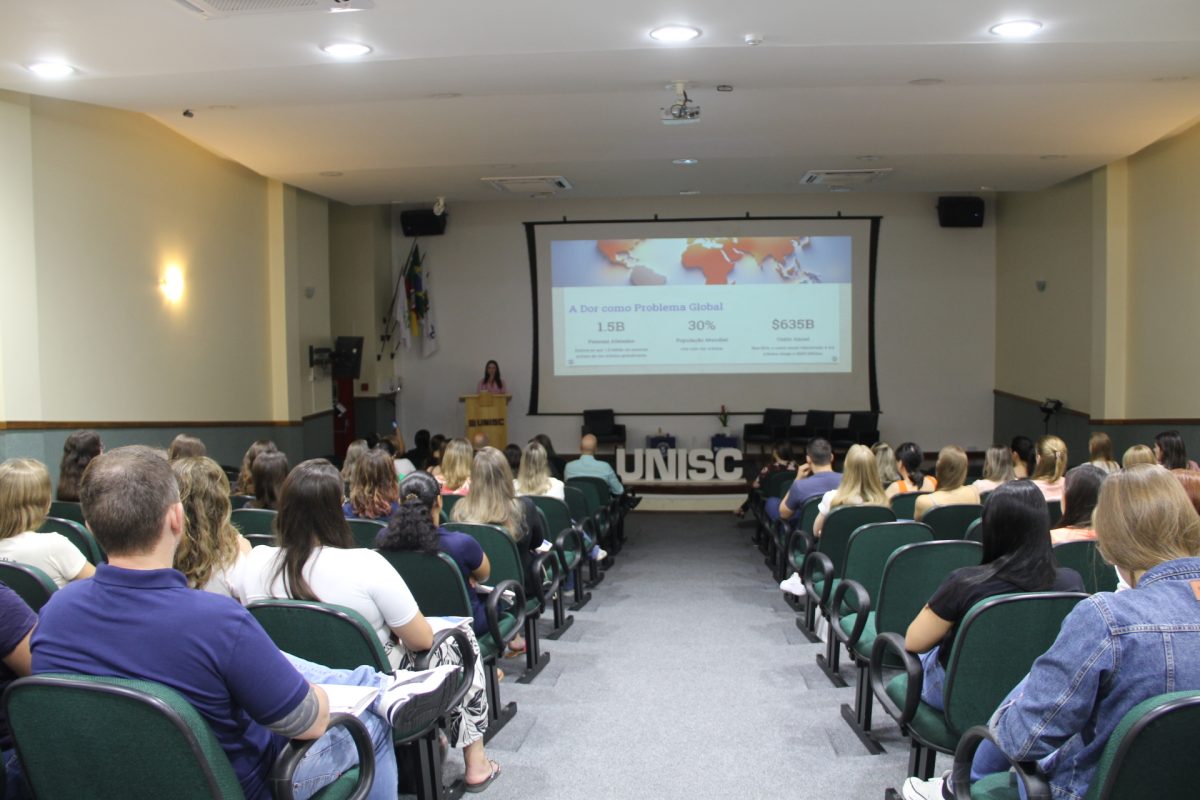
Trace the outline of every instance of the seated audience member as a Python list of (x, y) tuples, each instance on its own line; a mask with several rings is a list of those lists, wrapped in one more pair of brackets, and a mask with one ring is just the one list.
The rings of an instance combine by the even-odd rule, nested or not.
[(350, 486), (349, 498), (342, 506), (345, 517), (386, 521), (399, 506), (399, 487), (392, 459), (386, 450), (378, 448), (369, 451), (360, 458)]
[(1019, 479), (1031, 477), (1035, 469), (1036, 449), (1033, 440), (1025, 436), (1016, 436), (1010, 442), (1010, 455), (1013, 466), (1015, 479)]
[(45, 520), (51, 504), (50, 477), (44, 465), (36, 460), (19, 458), (7, 460), (0, 465), (0, 560), (25, 564), (40, 569), (60, 588), (72, 581), (91, 577), (96, 569), (67, 538), (57, 533), (40, 533), (36, 531)]
[(203, 457), (207, 455), (207, 451), (203, 441), (196, 437), (181, 433), (172, 440), (167, 452), (167, 459), (172, 462), (182, 458), (195, 457)]
[(488, 436), (484, 433), (480, 431), (475, 433), (471, 438), (471, 445), (474, 453), (478, 453), (483, 448), (489, 446), (490, 442)]
[(290, 471), (290, 467), (286, 454), (276, 449), (261, 453), (255, 457), (251, 469), (255, 499), (247, 504), (247, 508), (278, 510), (279, 496), (282, 486)]
[(1055, 545), (1071, 541), (1096, 539), (1096, 535), (1093, 529), (1093, 514), (1103, 482), (1110, 473), (1094, 464), (1084, 464), (1068, 470), (1064, 477), (1065, 487), (1061, 501), (1062, 516), (1056, 528), (1051, 530), (1051, 541)]
[[(1200, 517), (1177, 480), (1158, 466), (1136, 466), (1106, 478), (1094, 516), (1099, 551), (1133, 589), (1115, 593), (1097, 593), (1081, 601), (1064, 620), (1059, 637), (995, 711), (988, 724), (1000, 747), (984, 742), (976, 753), (971, 772), (973, 780), (1010, 769), (1007, 757), (1023, 762), (1036, 761), (1055, 798), (1087, 797), (1104, 749), (1125, 714), (1141, 702), (1164, 693), (1200, 689), (1200, 607), (1194, 591), (1200, 580)], [(927, 781), (909, 778), (903, 788), (904, 798), (951, 798), (953, 789), (947, 775)]]
[(236, 598), (234, 588), (237, 584), (236, 573), (251, 548), (250, 544), (231, 523), (231, 510), (228, 479), (220, 465), (205, 456), (176, 460), (171, 466), (179, 486), (180, 498), (184, 514), (184, 531), (174, 556), (174, 568), (183, 573), (189, 587)]
[(464, 438), (454, 438), (446, 443), (440, 466), (433, 471), (434, 476), (442, 486), (441, 493), (446, 494), (466, 495), (470, 489), (470, 478), (474, 455), (469, 442)]
[(543, 433), (538, 433), (531, 439), (542, 445), (546, 452), (548, 461), (552, 475), (561, 480), (565, 480), (565, 469), (567, 462), (556, 453), (551, 440), (549, 436)]
[[(344, 728), (326, 732), (330, 712), (325, 691), (309, 681), (370, 686), (382, 689), (371, 710), (360, 717), (369, 730), (375, 748), (376, 776), (369, 798), (395, 800), (398, 779), (389, 720), (404, 728), (427, 716), (431, 707), (448, 695), (444, 672), (381, 674), (364, 667), (354, 671), (332, 670), (281, 654), (251, 615), (231, 599), (187, 588), (185, 577), (171, 567), (185, 523), (176, 480), (168, 463), (146, 447), (122, 447), (98, 457), (89, 466), (82, 481), (81, 500), (89, 525), (109, 557), (92, 580), (75, 583), (57, 592), (43, 608), (31, 642), (33, 673), (62, 672), (155, 681), (174, 689), (195, 706), (229, 758), (247, 799), (269, 799), (271, 767), (288, 739), (329, 739), (311, 749), (294, 773), (295, 797), (306, 798), (355, 764), (354, 749)], [(419, 696), (413, 696), (413, 679), (420, 682)]]
[(1107, 433), (1097, 431), (1091, 434), (1089, 438), (1089, 447), (1090, 463), (1108, 473), (1119, 471), (1121, 467), (1114, 458), (1112, 442)]
[(845, 457), (842, 476), (839, 486), (824, 493), (818, 507), (818, 513), (813, 528), (813, 535), (819, 538), (830, 512), (837, 508), (845, 506), (875, 505), (888, 506), (888, 499), (878, 478), (878, 470), (874, 454), (865, 445), (857, 444), (851, 446)]
[(78, 502), (80, 482), (84, 471), (89, 462), (104, 451), (99, 434), (91, 430), (78, 430), (69, 435), (64, 443), (56, 499), (60, 501)]
[(1003, 446), (993, 446), (986, 451), (982, 477), (972, 483), (979, 494), (992, 491), (1001, 484), (1015, 479), (1012, 461), (1010, 457), (1010, 448)]
[(776, 442), (771, 449), (771, 461), (761, 469), (752, 483), (746, 498), (743, 503), (733, 512), (738, 518), (742, 518), (751, 505), (761, 497), (761, 490), (763, 482), (772, 474), (785, 471), (794, 472), (798, 469), (798, 464), (795, 462), (790, 444), (786, 442)]
[(515, 492), (519, 495), (547, 496), (565, 501), (565, 487), (562, 481), (552, 476), (549, 467), (548, 456), (543, 446), (536, 441), (531, 441), (521, 453), (517, 475), (514, 485)]
[(410, 461), (416, 469), (424, 469), (427, 462), (432, 452), (430, 431), (426, 429), (419, 429), (414, 436), (414, 447), (404, 453), (404, 457)]
[[(0, 584), (0, 695), (15, 678), (31, 675), (30, 639), (38, 617), (16, 593), (5, 585)], [(6, 784), (0, 784), (4, 790), (0, 796), (14, 799), (26, 796), (20, 765), (5, 716), (0, 713), (0, 757), (5, 770)]]
[(606, 481), (612, 495), (621, 498), (621, 504), (628, 509), (636, 508), (641, 499), (626, 491), (612, 466), (606, 462), (596, 459), (597, 440), (594, 435), (588, 434), (582, 437), (580, 444), (580, 457), (566, 465), (564, 472), (566, 481), (578, 477), (600, 477)]
[(1177, 478), (1198, 513), (1200, 513), (1200, 471), (1190, 470), (1171, 470), (1172, 474)]
[(503, 451), (510, 468), (514, 475), (518, 474), (523, 451), (518, 445), (510, 443), (506, 445)]
[(1042, 492), (1048, 502), (1061, 500), (1064, 486), (1063, 477), (1067, 469), (1068, 457), (1066, 443), (1060, 438), (1053, 435), (1046, 435), (1038, 439), (1036, 446), (1036, 459), (1034, 471), (1031, 476), (1032, 481)]
[[(363, 616), (376, 633), (392, 667), (410, 669), (416, 654), (429, 649), (435, 633), (398, 572), (376, 551), (356, 547), (339, 505), (342, 492), (340, 473), (325, 459), (303, 461), (289, 476), (283, 487), (277, 525), (280, 547), (258, 547), (251, 551), (240, 574), (240, 596), (245, 604), (268, 598), (285, 598), (316, 601), (349, 607)], [(484, 756), (482, 736), (487, 726), (487, 703), (481, 658), (477, 662), (472, 691), (451, 717), (450, 731), (459, 743), (467, 746), (467, 783), (481, 789), (498, 774), (498, 766)], [(448, 645), (434, 654), (430, 664), (462, 664), (458, 649)], [(469, 633), (474, 650), (479, 651), (473, 633)]]
[(885, 488), (889, 499), (898, 494), (903, 494), (915, 492), (931, 492), (937, 489), (937, 479), (922, 472), (922, 467), (924, 460), (924, 453), (918, 445), (912, 442), (904, 442), (896, 450), (896, 468), (901, 478)]
[(968, 464), (967, 455), (962, 448), (952, 445), (941, 448), (935, 466), (935, 472), (937, 488), (931, 493), (917, 498), (914, 509), (915, 519), (920, 520), (930, 509), (951, 505), (976, 505), (980, 503), (978, 490), (973, 486), (964, 485)]
[(1183, 438), (1177, 430), (1168, 430), (1155, 435), (1153, 450), (1157, 462), (1168, 470), (1181, 469), (1200, 470), (1200, 465), (1188, 458)]
[(910, 652), (920, 654), (924, 672), (921, 698), (939, 711), (943, 707), (942, 691), (944, 675), (959, 624), (974, 604), (991, 596), (1009, 593), (1035, 591), (1085, 591), (1079, 573), (1067, 568), (1057, 568), (1051, 546), (1046, 501), (1036, 486), (1026, 481), (1011, 481), (994, 490), (983, 510), (982, 525), (983, 551), (981, 565), (961, 568), (951, 572), (907, 629), (904, 647)]
[(369, 449), (365, 439), (356, 439), (348, 446), (341, 471), (344, 484), (349, 487), (352, 482), (354, 470), (358, 462)]
[(871, 448), (876, 458), (879, 476), (881, 485), (885, 487), (896, 481), (900, 480), (900, 475), (897, 469), (897, 459), (891, 446), (885, 442), (876, 442)]
[(1128, 469), (1133, 466), (1157, 464), (1157, 460), (1152, 449), (1145, 445), (1137, 444), (1126, 449), (1123, 455), (1122, 464), (1122, 469)]
[(443, 434), (436, 434), (431, 437), (430, 444), (430, 453), (423, 468), (428, 471), (439, 465), (448, 439)]
[(236, 487), (236, 494), (256, 496), (252, 469), (253, 463), (259, 454), (266, 452), (273, 452), (278, 450), (273, 441), (265, 439), (258, 439), (249, 447), (244, 455), (240, 469)]
[(834, 470), (832, 447), (826, 439), (816, 438), (809, 442), (805, 456), (805, 462), (797, 469), (797, 477), (782, 500), (768, 498), (765, 504), (765, 511), (769, 518), (789, 520), (798, 514), (806, 500), (824, 495), (827, 491), (838, 488), (842, 475)]

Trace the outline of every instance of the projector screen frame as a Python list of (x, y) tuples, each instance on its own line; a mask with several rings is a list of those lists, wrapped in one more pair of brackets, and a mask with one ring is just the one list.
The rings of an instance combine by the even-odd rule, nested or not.
[[(540, 330), (537, 241), (536, 234), (538, 226), (680, 223), (699, 223), (741, 221), (810, 221), (818, 220), (849, 221), (866, 221), (870, 223), (869, 238), (867, 302), (868, 310), (867, 330), (869, 399), (870, 411), (876, 414), (880, 413), (877, 377), (876, 344), (876, 279), (880, 228), (883, 217), (878, 215), (754, 215), (747, 213), (741, 216), (683, 217), (660, 217), (620, 219), (570, 219), (565, 215), (559, 220), (524, 221), (530, 273), (532, 333), (533, 338), (528, 416), (561, 417), (579, 416), (579, 412), (543, 412), (538, 410), (540, 372)], [(614, 413), (623, 416), (710, 416), (710, 411), (624, 411), (614, 408)], [(733, 415), (760, 414), (762, 409), (730, 410)], [(858, 409), (837, 409), (838, 412)]]

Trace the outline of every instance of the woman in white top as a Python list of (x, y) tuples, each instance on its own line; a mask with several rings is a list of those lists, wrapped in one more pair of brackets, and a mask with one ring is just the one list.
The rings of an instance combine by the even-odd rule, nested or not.
[(546, 450), (540, 443), (531, 440), (522, 453), (517, 477), (514, 481), (515, 492), (519, 495), (547, 496), (565, 501), (565, 488), (563, 482), (551, 475)]
[(175, 568), (184, 574), (190, 587), (237, 599), (237, 574), (252, 546), (231, 523), (230, 485), (224, 470), (212, 459), (205, 457), (189, 457), (172, 462), (172, 469), (178, 482), (185, 518), (185, 529), (174, 559)]
[(96, 569), (69, 540), (57, 533), (39, 533), (35, 531), (45, 521), (51, 504), (51, 486), (49, 473), (41, 462), (32, 459), (16, 458), (0, 463), (0, 561), (16, 562), (35, 567), (45, 572), (60, 589), (71, 581), (91, 577)]
[(968, 464), (968, 460), (965, 451), (957, 446), (951, 445), (941, 448), (935, 467), (937, 488), (934, 492), (917, 498), (914, 510), (914, 518), (919, 521), (923, 515), (934, 508), (950, 505), (980, 505), (979, 492), (975, 487), (964, 485)]
[(1009, 448), (1003, 445), (990, 447), (986, 453), (982, 477), (972, 484), (980, 494), (992, 491), (1002, 484), (1015, 479), (1015, 474)]
[[(291, 472), (282, 489), (276, 528), (281, 547), (256, 547), (251, 551), (239, 576), (239, 595), (244, 604), (272, 597), (309, 600), (349, 607), (364, 617), (377, 634), (393, 668), (413, 669), (415, 654), (430, 649), (434, 632), (399, 573), (376, 551), (356, 547), (342, 509), (342, 479), (336, 468), (323, 458), (304, 461)], [(460, 707), (449, 714), (448, 728), (458, 746), (463, 746), (468, 790), (482, 788), (499, 773), (499, 766), (485, 758), (482, 735), (487, 726), (487, 702), (481, 658), (477, 656), (473, 687)], [(430, 666), (463, 663), (456, 647), (446, 646), (431, 657)], [(478, 655), (478, 645), (468, 624), (465, 631)]]
[(1040, 489), (1048, 502), (1061, 500), (1065, 485), (1064, 476), (1067, 469), (1068, 451), (1065, 443), (1059, 436), (1047, 435), (1038, 439), (1036, 446), (1036, 459), (1034, 471), (1031, 477), (1033, 481)]
[(844, 459), (842, 480), (838, 488), (825, 493), (818, 505), (818, 515), (814, 522), (814, 536), (820, 537), (826, 519), (833, 509), (843, 506), (872, 505), (888, 506), (888, 499), (879, 477), (879, 472), (875, 455), (869, 447), (856, 443), (848, 451)]

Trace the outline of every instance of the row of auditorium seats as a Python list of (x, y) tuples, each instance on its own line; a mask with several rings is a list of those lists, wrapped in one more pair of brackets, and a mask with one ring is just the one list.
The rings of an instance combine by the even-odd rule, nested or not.
[[(102, 738), (75, 753), (69, 770), (48, 769), (46, 758), (61, 759), (61, 751), (45, 749), (61, 744), (61, 730), (44, 722), (60, 709), (71, 708), (73, 718), (102, 720), (141, 732), (171, 768), (138, 771), (137, 794), (146, 797), (240, 797), (236, 778), (204, 722), (182, 698), (168, 688), (144, 682), (76, 676), (34, 677), (16, 681), (4, 697), (21, 758), (29, 761), (31, 780), (44, 779), (47, 785), (34, 787), (38, 796), (62, 796), (64, 786), (91, 797), (131, 796), (127, 775), (106, 789), (103, 764), (115, 760), (114, 743)], [(503, 529), (489, 525), (446, 523), (446, 527), (472, 535), (481, 545), (492, 567), (487, 611), (489, 631), (477, 637), (485, 670), (490, 719), (485, 741), (497, 734), (516, 713), (516, 702), (501, 703), (499, 662), (513, 638), (524, 632), (527, 662), (518, 682), (531, 683), (550, 660), (540, 641), (559, 638), (575, 621), (567, 612), (582, 608), (605, 575), (587, 555), (585, 540), (599, 542), (613, 558), (624, 544), (624, 509), (611, 497), (604, 479), (577, 478), (566, 481), (566, 502), (547, 497), (532, 498), (552, 541), (550, 550), (536, 557), (527, 576), (515, 543)], [(282, 651), (334, 668), (353, 668), (363, 664), (389, 671), (387, 658), (371, 626), (352, 609), (309, 601), (271, 600), (252, 603), (249, 609)], [(456, 564), (444, 554), (380, 551), (404, 579), (426, 617), (472, 617), (466, 586)], [(412, 729), (393, 733), (406, 790), (422, 800), (458, 796), (463, 786), (444, 787), (435, 717)], [(93, 565), (105, 560), (104, 552), (85, 526), (79, 504), (56, 502), (42, 530), (65, 534)], [(343, 715), (336, 722), (351, 729), (364, 764), (317, 795), (324, 800), (362, 797), (373, 775), (371, 746), (360, 723)], [(0, 562), (0, 578), (37, 612), (55, 592), (54, 582), (35, 566)], [(275, 511), (240, 508), (233, 510), (231, 520), (253, 545), (273, 544)], [(445, 708), (455, 707), (468, 689), (475, 658), (464, 634), (454, 627), (438, 632), (432, 652), (447, 638), (457, 638), (460, 652), (468, 654), (457, 695)], [(278, 797), (290, 797), (289, 776), (306, 747), (290, 747), (277, 763), (272, 783)], [(373, 547), (383, 521), (349, 520), (357, 547)], [(447, 514), (457, 496), (450, 495), (442, 514)], [(428, 652), (417, 668), (427, 665)], [(541, 622), (548, 610), (552, 620)]]

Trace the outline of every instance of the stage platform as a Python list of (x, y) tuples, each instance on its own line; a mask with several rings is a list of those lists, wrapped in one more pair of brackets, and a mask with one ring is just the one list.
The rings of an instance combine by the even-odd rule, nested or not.
[(630, 482), (627, 487), (638, 494), (643, 500), (636, 511), (705, 511), (730, 513), (740, 505), (749, 488), (744, 481), (692, 481), (688, 482)]

